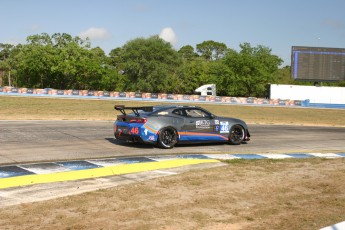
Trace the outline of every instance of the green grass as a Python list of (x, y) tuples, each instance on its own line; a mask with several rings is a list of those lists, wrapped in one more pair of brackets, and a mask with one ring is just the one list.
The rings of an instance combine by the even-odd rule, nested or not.
[[(114, 110), (114, 104), (123, 104), (127, 106), (139, 106), (163, 104), (162, 102), (123, 101), (116, 100), (78, 99), (42, 98), (22, 97), (0, 96), (0, 120), (42, 120), (46, 119), (53, 120), (114, 120), (120, 112)], [(290, 108), (282, 107), (249, 106), (235, 105), (190, 103), (202, 107), (219, 116), (236, 117), (244, 120), (248, 123), (267, 124), (283, 124), (306, 125), (345, 126), (345, 110), (325, 109)]]

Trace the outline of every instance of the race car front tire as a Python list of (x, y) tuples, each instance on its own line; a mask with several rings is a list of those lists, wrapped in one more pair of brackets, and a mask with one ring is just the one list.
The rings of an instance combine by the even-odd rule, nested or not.
[(240, 145), (243, 141), (245, 137), (245, 132), (244, 128), (240, 125), (233, 125), (230, 130), (229, 137), (229, 144), (234, 145)]

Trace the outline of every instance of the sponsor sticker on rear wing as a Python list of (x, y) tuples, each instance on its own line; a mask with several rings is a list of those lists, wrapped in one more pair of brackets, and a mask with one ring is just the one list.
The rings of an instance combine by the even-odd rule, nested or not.
[(140, 116), (139, 111), (148, 112), (153, 112), (153, 106), (136, 107), (127, 107), (124, 105), (116, 105), (115, 104), (114, 109), (120, 111), (123, 115), (127, 115), (126, 114), (125, 110), (132, 110), (136, 116)]

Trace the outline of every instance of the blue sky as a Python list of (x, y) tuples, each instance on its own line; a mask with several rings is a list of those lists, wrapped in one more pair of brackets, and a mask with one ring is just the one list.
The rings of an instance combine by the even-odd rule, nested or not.
[(225, 43), (228, 47), (239, 51), (239, 44), (249, 42), (252, 46), (263, 45), (272, 49), (272, 53), (277, 55), (284, 60), (284, 65), (290, 65), (291, 45), (345, 48), (345, 0), (339, 0), (199, 0), (75, 0), (0, 0), (0, 43), (25, 44), (27, 36), (44, 32), (50, 35), (54, 33), (67, 33), (73, 36), (89, 36), (93, 47), (100, 46), (107, 54), (112, 49), (123, 46), (127, 41), (140, 37), (146, 38), (153, 35), (160, 35), (172, 44), (176, 50), (185, 45), (191, 45), (195, 48), (197, 44), (207, 40), (212, 40)]

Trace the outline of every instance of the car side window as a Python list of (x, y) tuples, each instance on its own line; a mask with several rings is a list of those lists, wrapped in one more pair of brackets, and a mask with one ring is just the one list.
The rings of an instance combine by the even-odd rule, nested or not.
[(182, 116), (186, 116), (184, 111), (181, 109), (177, 109), (172, 112), (172, 113), (176, 115)]
[(210, 117), (210, 114), (205, 112), (205, 111), (198, 109), (185, 109), (185, 110), (187, 117), (200, 118)]

